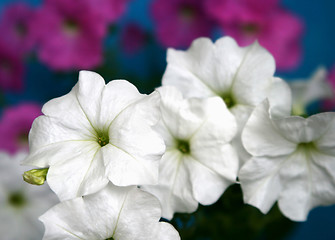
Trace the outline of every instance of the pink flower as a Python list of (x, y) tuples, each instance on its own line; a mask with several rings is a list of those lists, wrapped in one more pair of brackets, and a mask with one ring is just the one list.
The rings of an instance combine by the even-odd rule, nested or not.
[(300, 40), (303, 33), (303, 24), (300, 19), (287, 11), (282, 9), (278, 4), (278, 0), (262, 0), (258, 1), (250, 0), (241, 0), (237, 1), (231, 0), (208, 0), (206, 7), (208, 12), (222, 27), (224, 33), (235, 38), (240, 45), (245, 46), (250, 44), (257, 39), (261, 45), (269, 50), (275, 58), (278, 69), (283, 70), (287, 70), (296, 67), (299, 63), (302, 53)]
[(141, 49), (145, 43), (146, 39), (146, 34), (142, 28), (138, 25), (134, 23), (129, 23), (124, 29), (121, 36), (121, 43), (123, 48), (125, 52), (131, 54), (136, 52)]
[(74, 1), (62, 0), (46, 0), (35, 16), (33, 23), (34, 31), (38, 47), (38, 55), (41, 60), (55, 70), (90, 69), (95, 67), (102, 63), (102, 51), (103, 39), (107, 32), (107, 27), (106, 18), (90, 6), (92, 0), (81, 0), (79, 5), (78, 0)]
[(23, 81), (24, 69), (23, 60), (21, 57), (20, 53), (19, 53), (12, 48), (8, 47), (7, 43), (6, 43), (1, 38), (0, 43), (0, 90), (19, 90), (21, 89), (23, 85)]
[(2, 118), (0, 120), (0, 149), (8, 152), (13, 154), (21, 150), (28, 151), (28, 134), (32, 124), (33, 120), (41, 114), (41, 108), (39, 105), (32, 103), (24, 103), (17, 106), (7, 107), (3, 112)]
[(205, 12), (203, 5), (205, 1), (193, 0), (155, 0), (152, 5), (151, 12), (156, 25), (155, 29), (158, 40), (164, 47), (188, 47), (194, 39), (203, 36), (210, 36), (212, 25)]
[(103, 16), (108, 23), (112, 23), (116, 21), (126, 11), (127, 5), (130, 0), (92, 0), (88, 3), (91, 4), (92, 9), (93, 7), (102, 16)]
[(2, 17), (0, 21), (0, 27), (1, 37), (3, 41), (8, 45), (6, 46), (12, 48), (20, 54), (24, 54), (31, 50), (33, 46), (33, 39), (31, 35), (31, 31), (30, 20), (34, 14), (34, 10), (27, 5), (23, 3), (18, 2), (8, 6), (4, 11)]
[[(331, 99), (329, 99), (324, 101), (322, 106), (325, 111), (335, 110), (335, 98)], [(335, 96), (335, 65), (334, 65), (328, 75), (328, 81), (332, 87), (332, 88)]]

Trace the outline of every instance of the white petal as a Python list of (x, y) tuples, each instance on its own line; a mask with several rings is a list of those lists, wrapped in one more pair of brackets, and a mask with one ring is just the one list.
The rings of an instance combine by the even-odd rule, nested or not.
[(174, 229), (172, 225), (165, 222), (160, 222), (159, 225), (159, 229), (157, 235), (153, 240), (161, 240), (180, 239), (180, 237), (177, 231)]
[[(217, 106), (224, 108), (222, 111), (226, 108), (223, 102), (219, 98), (213, 101), (213, 106), (209, 103), (207, 103), (207, 100), (193, 98), (186, 100), (183, 99), (181, 93), (174, 87), (167, 86), (159, 89), (158, 90), (161, 96), (161, 104), (160, 108), (162, 116), (162, 120), (164, 124), (170, 133), (176, 138), (184, 140), (188, 139), (200, 128), (208, 114), (207, 112), (207, 107), (211, 107), (208, 112), (213, 112), (213, 108), (217, 109)], [(234, 128), (230, 133), (233, 134)], [(229, 133), (227, 138), (229, 138)]]
[(184, 164), (187, 168), (190, 175), (190, 179), (192, 184), (192, 189), (194, 198), (200, 203), (204, 205), (209, 205), (215, 203), (220, 197), (228, 186), (232, 184), (235, 179), (233, 181), (229, 179), (229, 180), (225, 179), (216, 172), (209, 168), (201, 162), (189, 156), (185, 156), (183, 160)]
[[(326, 112), (328, 113), (323, 113), (315, 115), (319, 118), (325, 119), (322, 121), (322, 125), (318, 126), (314, 126), (319, 130), (319, 132), (323, 133), (314, 143), (320, 151), (326, 153), (326, 154), (335, 155), (335, 113), (331, 112)], [(322, 129), (319, 128), (322, 127)]]
[(98, 117), (101, 115), (97, 114), (100, 110), (102, 102), (101, 100), (102, 94), (105, 88), (105, 82), (103, 78), (98, 74), (94, 72), (86, 71), (80, 71), (79, 76), (78, 87), (78, 91), (76, 96), (81, 108), (90, 122), (94, 127), (99, 125)]
[(207, 80), (212, 82), (212, 86), (219, 91), (220, 94), (225, 93), (230, 93), (232, 87), (236, 79), (237, 73), (239, 69), (243, 63), (246, 53), (246, 49), (239, 47), (235, 40), (229, 37), (225, 37), (218, 39), (215, 43), (215, 58), (213, 59), (214, 63), (216, 76), (212, 79)]
[(191, 150), (192, 156), (195, 160), (202, 164), (204, 167), (209, 169), (219, 175), (225, 179), (224, 181), (230, 182), (230, 184), (235, 182), (237, 176), (237, 172), (239, 168), (238, 155), (230, 144), (221, 145), (219, 144), (213, 144), (212, 146), (210, 142), (203, 142), (199, 148), (193, 146), (196, 144), (192, 144), (192, 148)]
[(242, 143), (242, 139), (241, 138), (242, 132), (247, 121), (254, 108), (254, 107), (246, 105), (238, 104), (231, 108), (230, 109), (231, 113), (234, 115), (237, 122), (237, 133), (231, 143), (235, 150), (238, 155), (239, 161), (239, 165), (242, 166), (251, 156), (244, 147)]
[[(61, 164), (67, 161), (71, 161), (72, 158), (76, 158), (82, 154), (82, 149), (85, 149), (86, 146), (89, 146), (90, 150), (93, 146), (97, 146), (97, 143), (92, 141), (81, 141), (66, 141), (55, 143), (49, 144), (36, 150), (36, 151), (30, 153), (26, 159), (22, 163), (25, 165), (34, 166), (42, 168), (57, 164)], [(90, 146), (88, 145), (92, 145), (92, 147)]]
[(274, 60), (272, 56), (267, 50), (263, 48), (256, 42), (251, 45), (245, 48), (243, 58), (239, 67), (235, 74), (232, 87), (232, 91), (233, 95), (238, 103), (247, 105), (251, 105), (255, 106), (265, 99), (268, 95), (268, 91), (273, 81), (273, 76), (275, 69), (275, 64)]
[(84, 195), (96, 192), (103, 188), (107, 184), (108, 180), (105, 176), (105, 169), (100, 155), (101, 155), (99, 148), (96, 143), (89, 143), (80, 145), (80, 154), (77, 155), (65, 161), (60, 161), (55, 164), (50, 166), (47, 176), (48, 183), (51, 188), (62, 201)]
[(286, 160), (282, 157), (253, 157), (243, 165), (239, 173), (239, 178), (241, 186), (243, 193), (244, 202), (254, 206), (260, 209), (263, 213), (267, 213), (272, 206), (278, 198), (279, 194), (281, 190), (281, 185), (279, 177), (279, 173), (281, 164)]
[(210, 39), (206, 38), (199, 38), (194, 41), (189, 49), (185, 52), (172, 49), (169, 49), (167, 55), (167, 61), (168, 63), (167, 68), (164, 74), (162, 82), (163, 86), (168, 85), (172, 85), (177, 86), (179, 90), (181, 90), (185, 97), (207, 97), (216, 95), (216, 89), (210, 84), (216, 82), (215, 67), (214, 45)]
[(332, 127), (332, 122), (335, 116), (335, 113), (320, 113), (322, 114), (317, 114), (310, 117), (306, 119), (298, 116), (294, 116), (283, 118), (273, 120), (274, 123), (279, 132), (280, 132), (289, 140), (296, 143), (304, 142), (307, 143), (318, 139), (325, 134), (328, 130), (327, 126)]
[(73, 199), (68, 201), (64, 201), (50, 209), (50, 210), (40, 217), (40, 220), (44, 223), (46, 230), (45, 235), (43, 239), (47, 240), (52, 239), (105, 239), (111, 237), (117, 225), (117, 220), (127, 196), (128, 192), (135, 187), (127, 188), (116, 188), (111, 185), (107, 187), (95, 194)]
[(282, 117), (291, 115), (292, 99), (292, 94), (289, 86), (286, 82), (279, 78), (274, 78), (274, 80), (267, 97), (268, 98), (271, 109), (271, 116), (278, 117)]
[(113, 80), (108, 83), (104, 89), (102, 93), (101, 100), (101, 109), (99, 113), (99, 125), (104, 127), (102, 128), (107, 130), (110, 124), (117, 115), (130, 105), (136, 101), (142, 98), (142, 95), (138, 91), (136, 87), (127, 81), (123, 80)]
[(61, 120), (57, 118), (46, 116), (40, 116), (33, 122), (32, 127), (29, 134), (29, 141), (30, 153), (33, 154), (38, 151), (42, 148), (47, 147), (51, 144), (70, 141), (90, 140), (94, 140), (94, 134), (90, 128), (79, 128), (79, 126), (74, 127), (67, 125)]
[(60, 203), (51, 209), (40, 218), (46, 228), (44, 239), (105, 239), (113, 237), (115, 239), (150, 239), (154, 240), (164, 232), (169, 236), (167, 239), (179, 239), (178, 233), (174, 229), (158, 222), (160, 218), (160, 206), (158, 200), (148, 193), (142, 191), (135, 187), (120, 188), (109, 184), (107, 187), (95, 194), (89, 195), (82, 198), (78, 198)]
[(102, 152), (106, 171), (106, 175), (110, 181), (114, 184), (118, 186), (124, 186), (144, 184), (156, 184), (158, 180), (158, 158), (154, 161), (147, 159), (143, 159), (133, 155), (125, 150), (113, 145), (109, 144), (102, 148)]
[(46, 115), (54, 118), (61, 119), (63, 124), (74, 129), (89, 129), (97, 125), (97, 118), (96, 120), (97, 113), (100, 107), (101, 99), (101, 94), (103, 89), (105, 85), (103, 78), (99, 75), (93, 72), (85, 71), (81, 71), (79, 75), (79, 80), (78, 82), (69, 93), (61, 97), (51, 100), (44, 105), (41, 111)]
[(326, 155), (314, 149), (304, 150), (306, 151), (301, 150), (296, 152), (292, 158), (293, 159), (284, 166), (280, 174), (282, 180), (283, 188), (278, 201), (280, 209), (285, 216), (295, 221), (305, 221), (309, 212), (313, 207), (323, 205), (330, 205), (335, 203), (335, 174), (333, 170), (335, 167), (335, 156)]
[(188, 99), (189, 107), (194, 113), (196, 109), (200, 113), (196, 113), (202, 121), (201, 126), (193, 132), (192, 139), (196, 138), (203, 141), (217, 141), (221, 144), (230, 142), (235, 136), (237, 132), (237, 125), (235, 117), (230, 113), (226, 106), (221, 98), (217, 97), (211, 97), (213, 98), (201, 99)]
[(158, 185), (145, 185), (140, 187), (143, 189), (151, 193), (157, 197), (160, 201), (162, 208), (162, 217), (168, 219), (172, 219), (174, 212), (184, 212), (189, 213), (193, 212), (197, 209), (198, 203), (194, 198), (192, 192), (192, 188), (191, 183), (189, 177), (189, 171), (185, 166), (183, 162), (182, 156), (180, 152), (176, 150), (169, 150), (164, 154), (160, 163), (159, 170), (159, 181)]
[(242, 133), (242, 141), (245, 148), (248, 152), (254, 156), (277, 156), (285, 154), (289, 154), (295, 150), (296, 144), (291, 142), (281, 135), (280, 131), (275, 128), (269, 113), (269, 105), (268, 101), (265, 101), (256, 108), (250, 117)]
[(301, 79), (290, 81), (290, 86), (292, 90), (293, 94), (293, 100), (295, 101), (292, 103), (296, 106), (300, 106), (306, 109), (306, 106), (314, 101), (333, 97), (333, 93), (332, 88), (327, 80), (327, 70), (323, 67), (319, 67), (313, 74), (309, 79)]
[(103, 155), (106, 168), (106, 173), (109, 179), (115, 184), (119, 186), (124, 186), (136, 184), (155, 184), (158, 180), (158, 163), (165, 150), (165, 145), (163, 140), (159, 134), (153, 131), (149, 124), (153, 123), (152, 118), (145, 119), (143, 116), (143, 110), (140, 105), (135, 104), (122, 111), (113, 121), (109, 129), (109, 136), (110, 144), (107, 144), (103, 149)]

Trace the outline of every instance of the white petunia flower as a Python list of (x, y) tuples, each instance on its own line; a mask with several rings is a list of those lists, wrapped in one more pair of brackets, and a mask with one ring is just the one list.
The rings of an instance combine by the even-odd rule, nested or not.
[(302, 115), (306, 114), (306, 107), (314, 101), (325, 99), (333, 98), (333, 93), (332, 88), (327, 79), (327, 72), (325, 68), (319, 67), (313, 74), (310, 79), (299, 79), (289, 82), (292, 92), (292, 97), (293, 105), (292, 109), (293, 115)]
[(0, 227), (1, 239), (6, 240), (18, 240), (16, 239), (32, 240), (41, 239), (43, 235), (43, 224), (39, 222), (37, 218), (43, 213), (58, 202), (56, 195), (52, 192), (48, 186), (35, 186), (25, 183), (22, 179), (22, 174), (28, 168), (20, 166), (20, 162), (28, 155), (25, 153), (18, 153), (12, 156), (8, 155), (7, 153), (1, 152), (0, 155)]
[(158, 116), (155, 109), (158, 105), (159, 98), (158, 94), (146, 95), (140, 94), (134, 86), (125, 80), (114, 80), (105, 85), (104, 79), (96, 73), (85, 71), (80, 71), (79, 80), (71, 92), (64, 96), (52, 100), (44, 105), (42, 111), (44, 115), (37, 118), (34, 122), (29, 135), (30, 153), (24, 164), (43, 168), (48, 167), (47, 181), (51, 188), (58, 195), (60, 199), (64, 200), (96, 192), (104, 187), (110, 181), (119, 186), (156, 183), (158, 179), (158, 162), (164, 152), (165, 148), (163, 139), (150, 128), (157, 122)]
[(237, 130), (236, 121), (233, 115), (229, 112), (221, 98), (215, 97), (204, 99), (197, 98), (183, 99), (182, 95), (176, 88), (170, 87), (164, 87), (157, 89), (161, 95), (161, 103), (160, 107), (162, 119), (157, 126), (157, 131), (163, 136), (167, 148), (160, 163), (159, 184), (154, 186), (142, 186), (142, 188), (158, 197), (162, 205), (162, 216), (167, 219), (172, 219), (174, 212), (194, 212), (197, 208), (198, 202), (204, 205), (212, 204), (217, 201), (228, 186), (236, 181), (236, 177), (238, 169), (238, 160), (237, 155), (230, 144), (230, 142), (235, 135)]
[(309, 211), (315, 206), (335, 204), (335, 113), (323, 113), (312, 116), (306, 119), (298, 116), (279, 117), (274, 117), (267, 101), (264, 101), (264, 103), (258, 106), (251, 115), (242, 134), (242, 140), (245, 147), (252, 156), (241, 169), (239, 173), (239, 178), (243, 192), (245, 202), (259, 208), (263, 213), (267, 213), (274, 203), (278, 200), (279, 207), (283, 214), (289, 218), (296, 221), (305, 221)]
[[(184, 51), (169, 49), (167, 55), (167, 60), (168, 64), (162, 80), (162, 85), (173, 85), (179, 88), (185, 97), (205, 97), (218, 96), (222, 98), (231, 112), (236, 118), (238, 125), (238, 133), (234, 140), (234, 147), (236, 148), (242, 163), (250, 156), (244, 149), (241, 143), (240, 134), (247, 120), (255, 106), (256, 106), (272, 94), (278, 94), (270, 98), (276, 100), (285, 100), (291, 98), (289, 88), (284, 86), (282, 92), (272, 91), (273, 84), (279, 85), (285, 85), (284, 81), (273, 77), (275, 70), (275, 63), (274, 59), (270, 53), (256, 42), (247, 47), (239, 47), (235, 41), (229, 37), (222, 37), (214, 43), (209, 38), (200, 38), (194, 41), (188, 50)], [(279, 102), (270, 102), (275, 105)]]
[(97, 193), (62, 202), (52, 208), (39, 218), (44, 223), (46, 231), (43, 240), (50, 240), (63, 239), (68, 240), (72, 239), (103, 240), (128, 240), (132, 239), (141, 240), (174, 240), (180, 239), (178, 232), (169, 224), (165, 222), (159, 222), (161, 215), (161, 210), (159, 202), (154, 196), (141, 190), (134, 186), (130, 187), (117, 187), (110, 184)]

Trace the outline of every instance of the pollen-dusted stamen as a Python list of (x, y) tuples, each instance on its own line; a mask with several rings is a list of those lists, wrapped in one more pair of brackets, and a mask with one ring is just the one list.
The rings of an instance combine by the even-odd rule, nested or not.
[(189, 154), (190, 152), (190, 146), (188, 141), (182, 140), (177, 140), (177, 149), (184, 154)]
[(108, 144), (109, 142), (109, 138), (108, 133), (102, 132), (100, 132), (99, 134), (98, 132), (97, 141), (101, 147), (102, 147)]

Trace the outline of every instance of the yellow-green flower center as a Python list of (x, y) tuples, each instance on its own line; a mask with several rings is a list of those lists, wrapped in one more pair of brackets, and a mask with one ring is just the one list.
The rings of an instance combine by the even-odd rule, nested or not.
[(109, 142), (109, 137), (108, 132), (100, 132), (98, 133), (97, 134), (97, 141), (101, 147), (102, 147), (108, 144)]
[(190, 146), (188, 141), (182, 140), (177, 140), (177, 148), (181, 153), (185, 154), (189, 154), (190, 152)]
[(63, 22), (63, 29), (65, 33), (69, 36), (75, 36), (77, 35), (79, 31), (79, 27), (77, 23), (74, 21), (70, 19), (68, 19)]
[(235, 99), (234, 98), (231, 94), (223, 94), (221, 97), (225, 103), (227, 107), (228, 108), (232, 108), (236, 103)]

